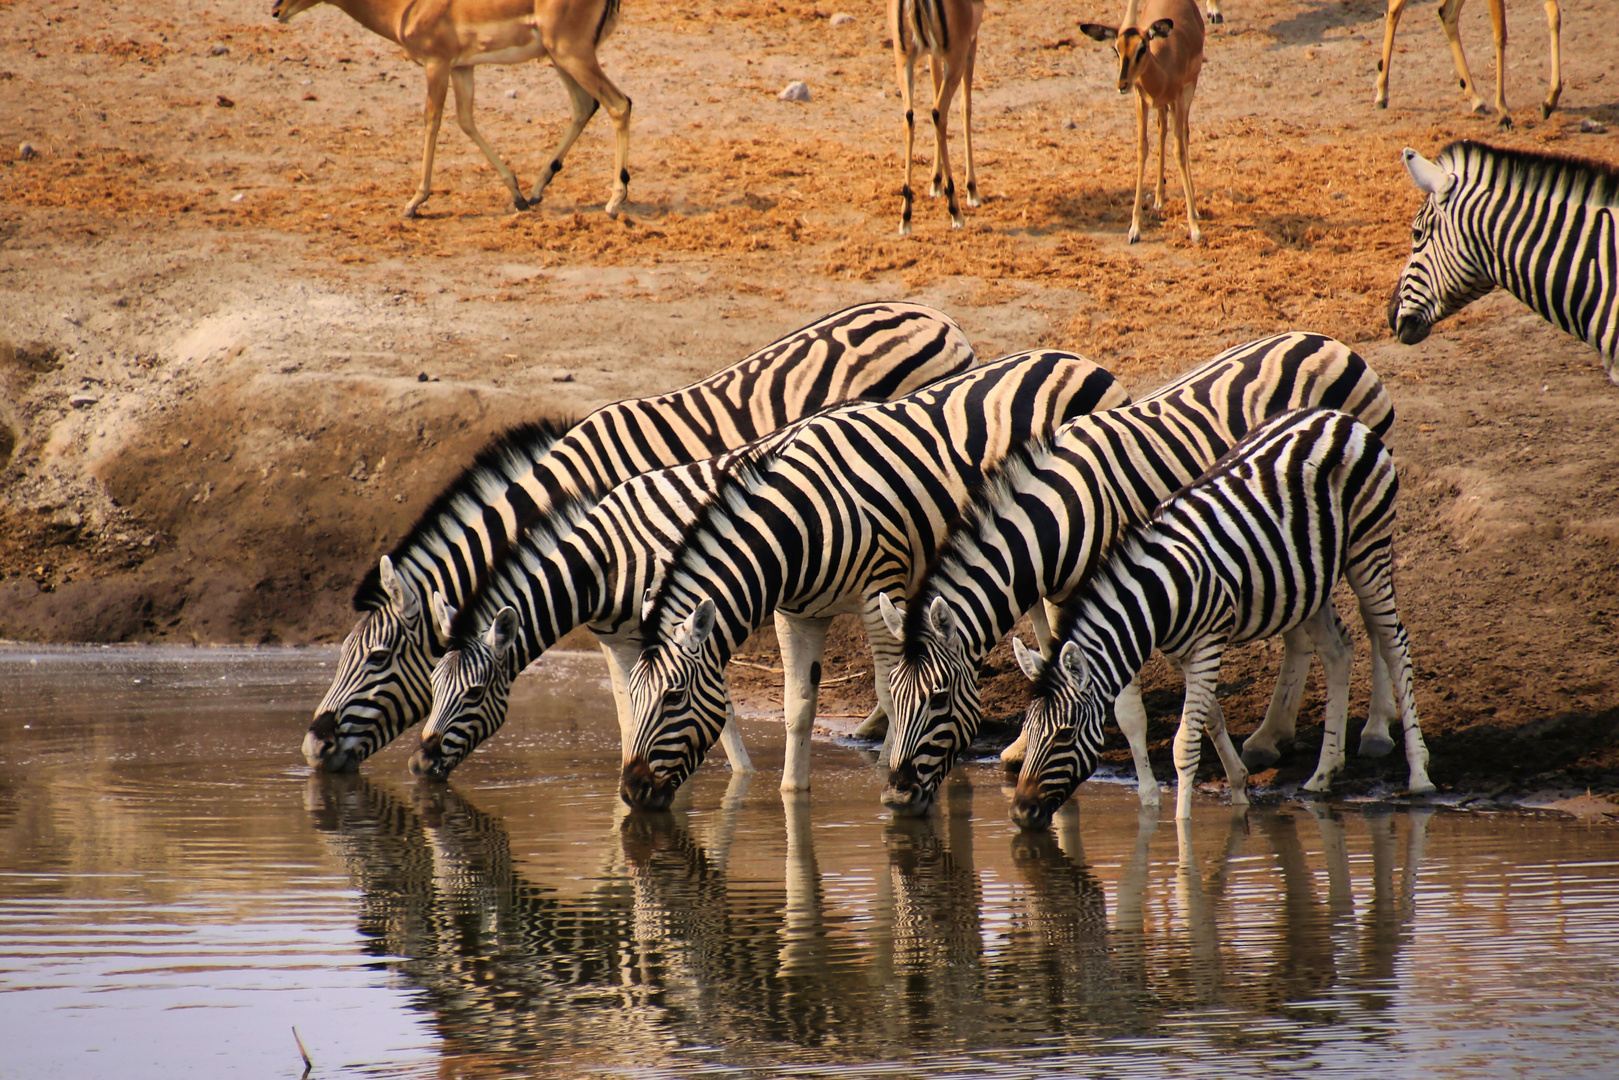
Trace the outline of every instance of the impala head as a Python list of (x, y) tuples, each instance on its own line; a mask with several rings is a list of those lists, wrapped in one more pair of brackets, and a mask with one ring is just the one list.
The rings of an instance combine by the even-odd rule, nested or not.
[(1495, 284), (1483, 259), (1465, 239), (1454, 193), (1458, 177), (1442, 164), (1448, 155), (1440, 154), (1441, 163), (1430, 162), (1409, 147), (1403, 151), (1404, 164), (1415, 185), (1427, 195), (1412, 225), (1412, 251), (1388, 306), (1388, 323), (1398, 340), (1410, 346), (1427, 338), (1433, 324), (1493, 289)]
[(1124, 95), (1132, 89), (1148, 57), (1150, 42), (1167, 36), (1173, 28), (1173, 20), (1165, 18), (1157, 20), (1144, 30), (1133, 26), (1115, 28), (1104, 24), (1080, 23), (1080, 31), (1097, 41), (1112, 42), (1120, 64), (1117, 90)]
[[(301, 747), (308, 764), (334, 772), (352, 770), (426, 714), (431, 698), (429, 674), (438, 643), (415, 587), (397, 572), (386, 555), (380, 561), (377, 584), (384, 599), (372, 610), (365, 612), (343, 642), (336, 673)], [(372, 591), (370, 582), (362, 586), (362, 595)]]
[(421, 745), (408, 763), (412, 774), (442, 781), (475, 747), (498, 730), (506, 718), (509, 693), (514, 675), (509, 655), (515, 646), (519, 627), (517, 612), (511, 607), (502, 607), (484, 634), (465, 638), (442, 657), (431, 673), (432, 710), (423, 729)]
[(270, 13), (272, 18), (279, 22), (284, 24), (288, 22), (295, 16), (328, 0), (274, 0)]
[(730, 712), (730, 699), (715, 630), (716, 606), (706, 597), (664, 640), (649, 642), (628, 676), (633, 742), (623, 768), (620, 793), (625, 804), (641, 810), (666, 810), (682, 782), (696, 769), (718, 738)]
[(955, 616), (945, 598), (936, 596), (926, 608), (926, 617), (907, 635), (904, 614), (883, 594), (879, 600), (887, 629), (905, 644), (901, 659), (889, 675), (893, 730), (888, 781), (881, 800), (895, 815), (923, 815), (930, 809), (943, 779), (950, 772), (960, 752), (970, 745), (978, 730), (981, 712), (976, 663), (972, 662)]
[(1015, 791), (1011, 820), (1023, 829), (1045, 829), (1054, 814), (1094, 770), (1098, 759), (1107, 704), (1091, 677), (1081, 647), (1072, 640), (1066, 641), (1053, 664), (1048, 665), (1039, 655), (1014, 638), (1014, 651), (1020, 666), (1036, 685), (1036, 693), (1025, 715), (1026, 755)]

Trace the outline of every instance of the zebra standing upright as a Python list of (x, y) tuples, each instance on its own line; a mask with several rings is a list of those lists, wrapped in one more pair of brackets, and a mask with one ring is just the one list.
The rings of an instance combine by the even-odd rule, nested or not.
[(491, 567), (529, 525), (549, 519), (558, 500), (593, 500), (629, 477), (663, 466), (699, 460), (746, 443), (839, 400), (888, 400), (972, 367), (977, 360), (955, 321), (933, 309), (905, 302), (865, 303), (830, 315), (683, 390), (605, 405), (571, 428), (548, 421), (514, 428), (498, 438), (435, 498), (410, 531), (360, 584), (353, 602), (362, 617), (344, 641), (336, 674), (303, 743), (308, 762), (336, 772), (355, 767), (425, 715), (431, 698), (429, 671), (447, 647), (425, 608), (434, 591), (458, 606), (486, 580)]
[[(942, 780), (977, 733), (981, 715), (977, 670), (989, 651), (1042, 596), (1054, 605), (1081, 585), (1120, 530), (1147, 517), (1163, 498), (1190, 481), (1268, 415), (1303, 406), (1329, 406), (1355, 415), (1381, 433), (1393, 426), (1393, 405), (1379, 377), (1348, 347), (1322, 334), (1294, 332), (1234, 346), (1133, 405), (1071, 422), (1046, 441), (1033, 441), (1013, 454), (970, 503), (914, 593), (906, 612), (887, 611), (889, 632), (902, 640), (900, 660), (891, 676), (890, 778), (882, 801), (897, 813), (926, 813)], [(1118, 697), (1117, 719), (1131, 746), (1142, 804), (1156, 807), (1160, 793), (1147, 758), (1145, 712), (1134, 684)], [(1291, 645), (1268, 717), (1289, 734), (1312, 654)], [(1372, 757), (1393, 749), (1386, 733), (1393, 706), (1381, 663), (1374, 656), (1372, 708), (1361, 741), (1361, 754)], [(1002, 756), (1009, 764), (1017, 760), (1022, 738)]]
[(1017, 641), (1018, 660), (1037, 686), (1027, 713), (1028, 749), (1016, 790), (1013, 821), (1040, 828), (1093, 770), (1102, 748), (1102, 723), (1109, 702), (1130, 682), (1156, 647), (1186, 673), (1185, 705), (1173, 749), (1178, 778), (1176, 818), (1188, 818), (1205, 722), (1221, 751), (1234, 795), (1245, 784), (1247, 772), (1221, 739), (1223, 721), (1212, 708), (1223, 648), (1300, 628), (1312, 639), (1328, 673), (1322, 760), (1304, 790), (1324, 792), (1342, 763), (1352, 650), (1329, 600), (1338, 578), (1346, 578), (1389, 669), (1404, 731), (1412, 794), (1433, 792), (1415, 704), (1408, 638), (1394, 606), (1392, 533), (1398, 482), (1391, 455), (1373, 430), (1345, 413), (1315, 409), (1282, 414), (1265, 422), (1193, 484), (1166, 501), (1150, 520), (1125, 531), (1091, 579), (1064, 606), (1056, 637), (1058, 659), (1048, 664)]
[[(624, 675), (640, 654), (644, 597), (658, 567), (667, 561), (720, 488), (722, 477), (738, 458), (753, 458), (874, 408), (884, 412), (937, 408), (971, 409), (1022, 373), (1030, 383), (1054, 370), (1090, 377), (1073, 379), (1068, 394), (1083, 399), (1087, 393), (1107, 400), (1111, 377), (1075, 357), (1064, 361), (1043, 353), (1006, 357), (886, 405), (857, 402), (831, 408), (742, 449), (711, 460), (642, 475), (612, 490), (594, 506), (577, 501), (556, 511), (559, 524), (533, 527), (497, 567), (484, 587), (453, 616), (435, 601), (435, 613), (452, 645), (432, 671), (432, 708), (410, 768), (419, 774), (441, 779), (504, 723), (511, 679), (565, 633), (579, 625), (589, 626), (603, 646), (618, 704), (626, 757), (631, 727)], [(726, 748), (736, 766), (740, 749), (732, 724), (725, 724)], [(1051, 389), (1052, 407), (1059, 416), (1066, 406), (1061, 393)], [(1031, 392), (1036, 411), (1043, 399)]]
[(1388, 325), (1402, 343), (1409, 345), (1425, 340), (1434, 324), (1500, 285), (1558, 327), (1597, 348), (1610, 379), (1619, 384), (1619, 192), (1619, 168), (1602, 163), (1531, 151), (1503, 149), (1463, 140), (1446, 146), (1432, 163), (1408, 147), (1403, 160), (1415, 185), (1428, 195), (1412, 224), (1412, 251), (1388, 306)]
[(723, 668), (734, 650), (774, 611), (783, 664), (787, 744), (782, 790), (803, 790), (809, 786), (809, 749), (826, 634), (834, 615), (856, 612), (863, 617), (874, 656), (880, 710), (886, 708), (886, 674), (894, 651), (881, 633), (876, 596), (908, 587), (921, 572), (964, 499), (994, 463), (1023, 441), (1079, 414), (1129, 401), (1108, 373), (1071, 354), (1038, 352), (940, 384), (907, 399), (814, 419), (738, 467), (683, 538), (642, 616), (646, 646), (629, 677), (634, 742), (625, 758), (621, 795), (632, 807), (662, 809), (709, 749), (732, 707)]

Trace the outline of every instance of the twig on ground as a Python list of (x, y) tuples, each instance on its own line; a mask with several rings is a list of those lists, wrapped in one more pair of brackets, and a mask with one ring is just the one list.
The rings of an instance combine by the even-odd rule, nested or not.
[(301, 1038), (298, 1034), (295, 1026), (293, 1026), (292, 1031), (305, 1067), (303, 1076), (307, 1077), (312, 1069), (312, 1061), (308, 1052), (301, 1040)]

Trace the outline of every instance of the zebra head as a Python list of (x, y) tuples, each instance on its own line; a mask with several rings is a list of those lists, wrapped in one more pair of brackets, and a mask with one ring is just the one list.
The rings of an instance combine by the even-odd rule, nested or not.
[[(930, 809), (943, 778), (950, 772), (959, 753), (970, 744), (977, 730), (981, 709), (976, 667), (969, 657), (956, 617), (944, 597), (936, 597), (928, 607), (923, 627), (910, 641), (889, 677), (893, 732), (888, 783), (881, 796), (883, 804), (897, 815), (923, 815)], [(894, 637), (906, 641), (903, 613), (882, 593), (879, 601), (885, 623)]]
[(639, 810), (664, 810), (670, 805), (678, 788), (703, 760), (718, 738), (731, 710), (729, 692), (714, 631), (716, 615), (715, 602), (706, 598), (662, 641), (649, 642), (628, 676), (632, 729), (635, 733), (622, 774), (620, 796), (626, 804)]
[(435, 630), (428, 625), (417, 590), (395, 570), (390, 558), (381, 557), (378, 580), (387, 600), (364, 614), (342, 643), (337, 673), (303, 741), (302, 751), (310, 765), (334, 772), (349, 771), (398, 736), (426, 712), (431, 700), (430, 670), (435, 643), (428, 638)]
[(1387, 316), (1391, 331), (1403, 344), (1412, 345), (1425, 340), (1436, 322), (1491, 291), (1496, 286), (1480, 251), (1468, 239), (1470, 232), (1464, 220), (1465, 200), (1456, 198), (1457, 174), (1408, 148), (1404, 150), (1404, 162), (1413, 182), (1427, 195), (1412, 225), (1412, 251), (1388, 306)]
[(1066, 641), (1052, 666), (1014, 637), (1014, 652), (1021, 668), (1036, 684), (1036, 692), (1025, 714), (1026, 754), (1015, 791), (1011, 820), (1023, 829), (1045, 829), (1058, 809), (1094, 771), (1100, 754), (1102, 727), (1107, 705), (1091, 677), (1080, 646), (1072, 640)]
[(509, 606), (500, 609), (485, 634), (466, 638), (442, 657), (431, 673), (432, 709), (423, 730), (421, 745), (408, 763), (412, 773), (429, 779), (443, 780), (476, 746), (499, 730), (506, 717), (513, 672), (508, 661), (519, 629), (517, 612)]

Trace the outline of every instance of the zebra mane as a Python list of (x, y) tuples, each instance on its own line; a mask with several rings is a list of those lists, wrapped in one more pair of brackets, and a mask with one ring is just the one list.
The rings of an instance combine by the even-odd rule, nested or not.
[[(1144, 550), (1144, 539), (1153, 528), (1157, 520), (1155, 515), (1149, 519), (1127, 527), (1114, 544), (1107, 549), (1093, 574), (1060, 608), (1058, 617), (1052, 626), (1053, 660), (1045, 665), (1039, 678), (1033, 682), (1032, 691), (1035, 698), (1047, 698), (1059, 688), (1059, 666), (1056, 657), (1067, 642), (1076, 639), (1075, 630), (1081, 623), (1098, 623), (1111, 626), (1111, 620), (1091, 618), (1091, 612), (1107, 604), (1106, 593), (1118, 591), (1118, 579), (1111, 567), (1117, 560), (1138, 558)], [(1096, 661), (1093, 656), (1086, 659), (1095, 667)]]
[(921, 642), (928, 627), (926, 609), (930, 604), (934, 580), (951, 567), (962, 565), (966, 557), (961, 549), (965, 538), (979, 538), (1002, 504), (1015, 496), (1021, 484), (1052, 451), (1054, 446), (1053, 433), (1038, 434), (1015, 446), (993, 467), (985, 471), (982, 483), (973, 490), (926, 567), (905, 611), (903, 655), (913, 662), (921, 659)]
[[(441, 490), (389, 555), (396, 567), (414, 550), (426, 545), (430, 538), (442, 534), (444, 522), (460, 520), (453, 510), (456, 501), (463, 498), (476, 498), (480, 485), (491, 478), (507, 485), (511, 473), (501, 466), (515, 460), (527, 469), (548, 453), (573, 425), (572, 419), (547, 418), (513, 427), (499, 434), (477, 453), (472, 464)], [(379, 610), (388, 604), (388, 598), (380, 583), (380, 568), (374, 561), (353, 595), (353, 607), (360, 612)]]
[(1512, 179), (1526, 186), (1538, 186), (1541, 182), (1571, 172), (1588, 174), (1606, 202), (1619, 201), (1619, 164), (1558, 152), (1499, 147), (1471, 140), (1457, 140), (1445, 146), (1436, 159), (1436, 163), (1466, 162), (1486, 157), (1509, 166)]

